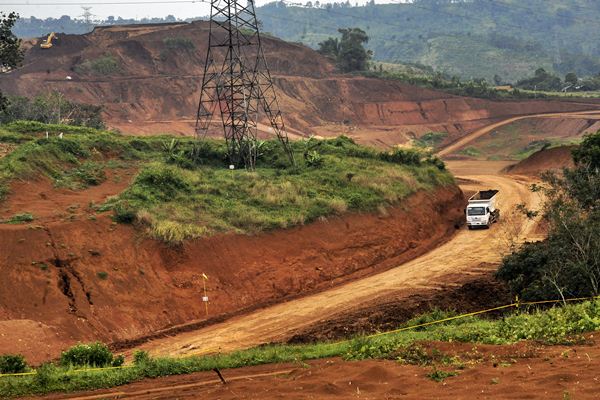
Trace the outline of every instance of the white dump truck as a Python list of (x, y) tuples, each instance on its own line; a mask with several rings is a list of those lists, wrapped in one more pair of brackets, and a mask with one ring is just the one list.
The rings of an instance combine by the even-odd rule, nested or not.
[(498, 190), (491, 189), (487, 190), (479, 191), (469, 198), (465, 212), (467, 225), (470, 230), (476, 227), (490, 228), (491, 224), (498, 221), (500, 212), (497, 206), (497, 198)]

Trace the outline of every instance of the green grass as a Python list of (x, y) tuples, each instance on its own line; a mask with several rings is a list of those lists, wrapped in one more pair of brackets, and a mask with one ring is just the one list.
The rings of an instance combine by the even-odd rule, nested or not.
[(102, 75), (112, 75), (121, 72), (122, 69), (119, 61), (114, 55), (107, 54), (94, 59), (85, 61), (75, 67), (75, 71), (79, 73), (87, 74)]
[[(12, 179), (30, 180), (45, 175), (57, 186), (78, 190), (102, 183), (106, 178), (106, 168), (139, 168), (139, 173), (125, 191), (104, 204), (95, 206), (98, 211), (113, 211), (118, 222), (135, 223), (147, 231), (149, 235), (170, 243), (223, 232), (252, 233), (301, 225), (325, 217), (342, 214), (349, 211), (375, 211), (379, 206), (396, 205), (412, 193), (454, 183), (453, 179), (440, 161), (420, 151), (405, 150), (383, 153), (359, 146), (344, 137), (323, 141), (309, 140), (291, 144), (299, 165), (291, 168), (280, 145), (274, 141), (261, 142), (257, 168), (253, 171), (228, 169), (226, 150), (223, 141), (207, 141), (199, 144), (192, 138), (175, 139), (168, 137), (139, 138), (85, 128), (68, 127), (62, 140), (54, 136), (65, 127), (24, 122), (5, 126), (0, 132), (0, 139), (19, 143), (13, 152), (0, 160), (0, 194), (7, 195)], [(50, 139), (45, 138), (45, 131), (50, 131)]]
[(4, 223), (12, 224), (16, 224), (27, 223), (32, 222), (35, 218), (31, 213), (25, 212), (24, 213), (20, 213), (16, 214), (4, 221)]
[[(508, 344), (523, 340), (534, 340), (549, 344), (573, 344), (583, 341), (583, 333), (600, 329), (600, 301), (591, 301), (540, 311), (516, 312), (497, 320), (488, 320), (478, 317), (468, 317), (430, 326), (372, 337), (359, 337), (351, 340), (334, 343), (322, 343), (299, 345), (270, 345), (224, 354), (183, 358), (148, 358), (144, 354), (135, 356), (137, 363), (127, 368), (75, 373), (71, 367), (44, 366), (38, 375), (19, 377), (0, 377), (0, 396), (8, 397), (113, 387), (142, 379), (212, 370), (214, 368), (236, 368), (262, 364), (286, 362), (300, 362), (307, 360), (340, 356), (348, 360), (358, 360), (375, 358), (392, 359), (402, 363), (435, 366), (430, 378), (435, 380), (447, 378), (452, 372), (436, 370), (438, 365), (459, 369), (463, 368), (460, 362), (439, 352), (426, 353), (417, 343), (424, 341), (466, 342), (489, 344)], [(401, 326), (413, 326), (426, 321), (438, 320), (455, 314), (446, 312), (435, 311), (409, 321)]]

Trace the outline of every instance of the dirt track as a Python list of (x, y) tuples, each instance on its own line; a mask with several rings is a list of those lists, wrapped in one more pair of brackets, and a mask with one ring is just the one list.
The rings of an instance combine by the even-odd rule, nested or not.
[(519, 116), (505, 119), (499, 122), (488, 125), (471, 133), (468, 135), (461, 138), (438, 152), (438, 155), (441, 157), (449, 155), (464, 147), (469, 143), (482, 136), (500, 127), (511, 123), (517, 121), (530, 118), (545, 117), (563, 118), (600, 117), (600, 111), (596, 110), (592, 111), (588, 111), (571, 113), (550, 113)]
[[(467, 183), (463, 185), (463, 190), (470, 191), (480, 188), (494, 187), (500, 190), (500, 208), (506, 212), (501, 222), (489, 230), (472, 231), (462, 230), (450, 241), (425, 255), (394, 269), (317, 294), (280, 304), (203, 329), (149, 342), (142, 347), (155, 355), (182, 356), (233, 350), (287, 339), (296, 331), (335, 314), (343, 313), (373, 299), (400, 289), (425, 289), (440, 286), (442, 276), (452, 273), (474, 274), (482, 272), (480, 265), (485, 262), (492, 266), (499, 261), (502, 253), (507, 247), (510, 231), (521, 225), (520, 239), (532, 238), (534, 223), (517, 217), (511, 218), (508, 214), (516, 204), (523, 203), (534, 206), (540, 199), (528, 190), (529, 179), (497, 175), (485, 170), (491, 163), (483, 162), (470, 162), (460, 165), (450, 164)], [(499, 163), (493, 163), (492, 170), (497, 170)]]

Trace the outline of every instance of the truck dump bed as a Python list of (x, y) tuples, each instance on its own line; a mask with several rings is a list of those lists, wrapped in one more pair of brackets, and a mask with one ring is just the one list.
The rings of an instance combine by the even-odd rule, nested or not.
[(476, 200), (481, 200), (483, 201), (492, 199), (499, 191), (490, 189), (491, 190), (479, 191), (475, 194), (469, 198), (469, 201)]

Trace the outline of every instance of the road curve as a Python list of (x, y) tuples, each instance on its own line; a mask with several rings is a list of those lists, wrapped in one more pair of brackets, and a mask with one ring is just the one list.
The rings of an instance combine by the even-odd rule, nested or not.
[(570, 112), (564, 113), (551, 113), (527, 115), (514, 117), (503, 120), (493, 124), (488, 125), (473, 132), (461, 138), (438, 152), (437, 155), (441, 157), (451, 154), (462, 148), (469, 143), (482, 136), (500, 127), (516, 121), (531, 118), (547, 117), (558, 118), (580, 118), (600, 116), (600, 110), (595, 110), (591, 111)]
[[(497, 263), (508, 246), (509, 236), (514, 235), (514, 227), (518, 228), (521, 240), (525, 237), (531, 238), (533, 223), (515, 215), (519, 220), (506, 217), (489, 230), (469, 231), (461, 230), (447, 243), (416, 259), (390, 270), (319, 293), (275, 305), (201, 329), (151, 341), (141, 346), (155, 356), (188, 356), (222, 351), (226, 352), (266, 343), (286, 340), (293, 332), (311, 325), (323, 319), (352, 309), (374, 298), (399, 290), (439, 287), (449, 282), (442, 282), (444, 275), (461, 273), (470, 274), (481, 272), (481, 263)], [(528, 189), (528, 181), (500, 175), (466, 175), (460, 176), (473, 182), (463, 186), (465, 190), (475, 190), (479, 188), (498, 188), (500, 192), (499, 204), (505, 215), (519, 203), (525, 203), (533, 207), (540, 199)], [(474, 162), (472, 171), (480, 171), (485, 167)]]

